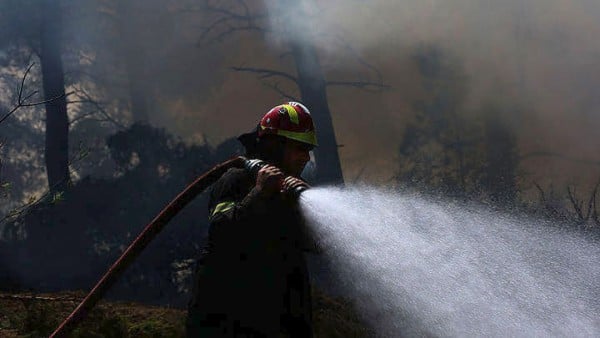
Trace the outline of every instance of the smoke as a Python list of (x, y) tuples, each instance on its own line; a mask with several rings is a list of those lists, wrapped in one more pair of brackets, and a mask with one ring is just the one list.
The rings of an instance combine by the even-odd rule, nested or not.
[[(384, 0), (362, 1), (286, 1), (266, 0), (265, 4), (271, 15), (271, 30), (285, 33), (270, 35), (272, 45), (278, 46), (287, 39), (309, 41), (318, 47), (330, 78), (377, 80), (377, 76), (363, 66), (358, 59), (368, 62), (382, 74), (383, 81), (392, 86), (391, 90), (377, 94), (366, 94), (346, 89), (331, 88), (330, 98), (338, 140), (354, 150), (352, 156), (342, 149), (342, 158), (346, 163), (354, 158), (364, 158), (363, 163), (376, 162), (385, 157), (392, 158), (405, 123), (411, 119), (414, 101), (427, 98), (428, 93), (411, 57), (420, 45), (437, 45), (462, 68), (468, 92), (460, 107), (462, 114), (477, 118), (489, 104), (503, 107), (499, 117), (511, 125), (518, 137), (522, 155), (544, 148), (586, 159), (597, 159), (595, 149), (600, 145), (593, 135), (600, 124), (596, 89), (599, 85), (600, 43), (594, 37), (600, 33), (600, 23), (596, 19), (600, 13), (600, 5), (593, 1), (550, 2), (537, 0), (495, 1), (456, 0), (450, 1), (394, 1)], [(598, 168), (577, 166), (557, 158), (545, 158), (540, 161), (525, 163), (527, 169), (539, 173), (536, 178), (544, 181), (544, 176), (556, 178), (566, 171), (584, 171), (585, 180), (591, 180)], [(369, 122), (369, 129), (361, 128), (365, 119)], [(365, 137), (355, 138), (357, 128)]]
[(513, 216), (475, 206), (456, 205), (445, 201), (430, 201), (420, 197), (380, 191), (367, 187), (357, 187), (349, 189), (324, 188), (308, 190), (300, 196), (303, 212), (320, 241), (323, 252), (335, 276), (335, 282), (358, 307), (361, 315), (383, 337), (422, 336), (475, 337), (536, 336), (593, 337), (600, 333), (600, 300), (598, 292), (600, 272), (596, 263), (600, 256), (600, 248), (597, 243), (559, 227), (539, 220)]
[[(90, 35), (103, 36), (105, 41), (120, 41), (119, 46), (136, 46), (135, 62), (144, 66), (134, 75), (144, 88), (144, 95), (149, 102), (150, 122), (166, 127), (187, 139), (201, 141), (206, 136), (211, 143), (216, 143), (250, 129), (268, 108), (286, 99), (262, 84), (255, 76), (231, 71), (230, 66), (263, 67), (294, 73), (294, 67), (286, 53), (290, 41), (314, 44), (318, 48), (327, 79), (335, 80), (383, 82), (391, 86), (390, 90), (372, 93), (349, 87), (329, 87), (329, 98), (338, 142), (344, 145), (340, 152), (347, 179), (352, 179), (362, 171), (366, 179), (385, 180), (396, 170), (396, 150), (407, 122), (412, 119), (415, 102), (428, 99), (430, 94), (414, 60), (415, 52), (423, 45), (438, 46), (463, 71), (467, 93), (460, 103), (461, 113), (475, 119), (490, 105), (500, 106), (501, 117), (516, 131), (522, 155), (539, 150), (548, 150), (573, 157), (594, 160), (600, 142), (593, 136), (600, 125), (596, 90), (600, 85), (600, 43), (594, 37), (600, 33), (600, 5), (594, 1), (549, 2), (540, 0), (486, 1), (465, 0), (437, 1), (344, 0), (316, 1), (261, 0), (245, 1), (250, 14), (268, 13), (267, 20), (257, 19), (254, 23), (269, 30), (264, 33), (240, 30), (217, 41), (211, 36), (197, 44), (206, 28), (220, 16), (189, 10), (195, 2), (180, 0), (167, 3), (160, 1), (128, 1), (133, 9), (128, 14), (113, 7), (110, 15), (121, 15), (127, 34), (117, 34), (93, 22), (100, 16), (86, 16), (71, 27), (85, 41)], [(533, 178), (543, 183), (546, 177), (561, 179), (566, 171), (577, 171), (584, 182), (592, 180), (597, 170), (593, 167), (577, 165), (557, 158), (540, 158), (524, 163), (526, 169), (535, 173)], [(207, 2), (242, 15), (247, 11), (240, 2)], [(123, 69), (122, 47), (113, 45), (110, 49)], [(296, 88), (288, 82), (276, 81), (289, 94), (298, 95)], [(126, 84), (114, 89), (113, 95), (127, 96)]]
[[(470, 0), (439, 1), (345, 0), (310, 1), (256, 0), (245, 1), (251, 13), (268, 13), (267, 19), (254, 22), (268, 28), (269, 32), (237, 31), (218, 41), (213, 37), (200, 41), (204, 31), (217, 17), (198, 11), (199, 1), (178, 0), (162, 1), (114, 1), (66, 1), (64, 16), (65, 34), (65, 68), (70, 75), (93, 73), (91, 78), (81, 75), (86, 81), (96, 81), (95, 91), (103, 91), (100, 103), (113, 105), (109, 112), (126, 116), (125, 121), (133, 121), (132, 92), (146, 103), (148, 120), (190, 141), (217, 143), (251, 129), (268, 108), (286, 99), (262, 83), (255, 75), (231, 71), (231, 66), (272, 68), (294, 74), (294, 66), (286, 52), (289, 41), (302, 41), (317, 46), (326, 78), (332, 80), (383, 82), (391, 86), (390, 90), (370, 92), (351, 87), (328, 87), (328, 96), (345, 176), (350, 181), (357, 178), (384, 183), (397, 171), (397, 150), (407, 123), (413, 119), (416, 102), (430, 99), (431, 92), (425, 85), (414, 56), (421, 46), (437, 46), (462, 73), (467, 91), (459, 106), (461, 114), (477, 120), (487, 106), (495, 106), (517, 135), (521, 155), (541, 150), (596, 162), (600, 139), (594, 136), (600, 125), (597, 90), (600, 86), (600, 43), (596, 37), (600, 32), (600, 3), (592, 0), (559, 1), (525, 0), (516, 1)], [(596, 179), (598, 167), (579, 164), (556, 157), (536, 157), (523, 162), (524, 169), (539, 183), (586, 184)], [(213, 5), (222, 5), (238, 14), (246, 13), (239, 1), (208, 1)], [(283, 79), (277, 82), (286, 93), (298, 96), (297, 87)], [(26, 25), (6, 28), (3, 33), (10, 36), (15, 34)]]
[[(190, 107), (196, 105), (206, 97), (210, 87), (220, 83), (222, 75), (215, 72), (219, 67), (219, 55), (205, 48), (198, 48), (198, 39), (201, 32), (202, 18), (186, 1), (147, 1), (133, 0), (109, 2), (94, 0), (88, 0), (77, 3), (71, 12), (65, 28), (67, 36), (71, 37), (81, 48), (91, 54), (94, 71), (108, 87), (113, 86), (108, 95), (134, 100), (131, 96), (140, 95), (150, 113), (149, 120), (164, 123), (169, 120), (166, 110), (174, 103), (184, 99)], [(131, 93), (139, 90), (139, 94)]]

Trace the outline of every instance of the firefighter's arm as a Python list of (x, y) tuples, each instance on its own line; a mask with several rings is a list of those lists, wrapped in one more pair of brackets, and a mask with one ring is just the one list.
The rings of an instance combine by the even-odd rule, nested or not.
[(228, 196), (224, 196), (224, 199), (217, 200), (215, 207), (209, 210), (209, 242), (210, 250), (220, 250), (217, 248), (225, 248), (229, 247), (235, 243), (252, 238), (252, 231), (256, 231), (248, 223), (260, 218), (261, 210), (266, 210), (266, 205), (254, 189), (241, 200), (232, 199)]
[(279, 191), (279, 182), (283, 176), (280, 170), (271, 166), (266, 166), (259, 171), (256, 180), (256, 184), (248, 194), (244, 195), (239, 192), (239, 188), (243, 185), (240, 179), (232, 175), (232, 177), (225, 177), (222, 182), (214, 187), (212, 198), (215, 202), (209, 210), (209, 219), (212, 225), (221, 228), (225, 228), (244, 220), (265, 215), (268, 211), (268, 200), (271, 196)]
[(211, 224), (227, 222), (234, 222), (242, 221), (251, 217), (264, 214), (268, 211), (268, 207), (264, 197), (255, 186), (241, 201), (237, 201), (233, 198), (229, 198), (225, 197), (217, 201), (215, 207), (209, 210), (210, 214), (209, 219)]

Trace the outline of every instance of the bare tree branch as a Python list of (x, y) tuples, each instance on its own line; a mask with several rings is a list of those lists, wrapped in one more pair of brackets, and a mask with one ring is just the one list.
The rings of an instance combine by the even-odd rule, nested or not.
[(298, 98), (291, 95), (282, 90), (279, 86), (278, 83), (264, 83), (264, 85), (272, 89), (278, 93), (283, 97), (289, 99), (290, 101), (294, 101), (299, 102), (302, 101), (298, 99)]
[(376, 67), (369, 63), (363, 58), (359, 54), (355, 49), (351, 47), (351, 44), (346, 41), (342, 36), (336, 35), (334, 38), (342, 48), (344, 48), (346, 52), (354, 57), (358, 63), (367, 69), (375, 74), (378, 83), (383, 83), (383, 78), (381, 73)]
[(569, 186), (567, 189), (569, 199), (580, 221), (583, 222), (586, 220), (583, 215), (582, 208), (582, 202), (576, 199), (575, 194), (576, 190), (574, 187), (573, 189)]
[[(211, 1), (205, 0), (201, 6), (197, 7), (194, 11), (201, 11), (215, 16), (213, 22), (204, 28), (199, 39), (199, 44), (210, 36), (212, 36), (211, 41), (222, 41), (225, 37), (238, 31), (257, 31), (267, 33), (274, 33), (265, 23), (259, 21), (267, 18), (267, 13), (251, 13), (251, 12), (245, 0), (236, 0), (237, 6), (233, 5), (228, 7), (221, 2), (217, 5), (211, 3)], [(359, 64), (375, 75), (377, 81), (327, 81), (326, 86), (342, 86), (353, 87), (372, 92), (379, 92), (391, 87), (383, 83), (381, 74), (376, 68), (361, 57), (341, 36), (333, 35), (328, 32), (321, 32), (321, 35), (331, 35), (329, 38), (340, 44), (348, 54), (354, 57)], [(251, 72), (260, 74), (259, 78), (263, 80), (274, 77), (281, 77), (294, 82), (299, 87), (299, 80), (294, 76), (284, 72), (269, 69), (246, 67), (231, 67), (236, 71)], [(291, 99), (296, 99), (282, 90), (277, 83), (266, 83), (265, 85), (278, 92), (281, 96)], [(289, 51), (280, 55), (282, 59), (291, 54)]]
[(208, 36), (212, 31), (216, 29), (222, 24), (224, 24), (230, 20), (229, 18), (225, 17), (218, 19), (209, 25), (205, 27), (203, 27), (204, 29), (201, 33), (200, 35), (199, 42), (204, 40), (206, 36)]
[[(244, 0), (239, 0), (237, 1), (244, 10), (245, 15), (246, 17), (250, 17), (250, 10), (248, 6)], [(260, 16), (262, 17), (266, 17), (266, 14), (262, 15)]]
[(364, 166), (362, 166), (358, 173), (353, 180), (353, 184), (357, 184), (360, 179), (363, 175), (367, 167), (366, 165)]
[[(594, 199), (593, 206), (592, 219), (596, 225), (600, 225), (600, 221), (597, 208), (596, 197), (597, 191), (595, 188), (594, 193)], [(597, 184), (596, 189), (598, 186)]]
[[(57, 187), (70, 182), (70, 180), (66, 177), (54, 185), (43, 192), (39, 197), (32, 195), (26, 203), (8, 212), (4, 217), (0, 219), (0, 228), (5, 224), (11, 221), (17, 220), (25, 215), (35, 206), (44, 201), (48, 200), (53, 203), (62, 199), (62, 192), (54, 192)], [(80, 168), (75, 168), (75, 164), (81, 163), (82, 159), (87, 156), (87, 151), (82, 151), (80, 142), (80, 152), (72, 157), (68, 162), (68, 168), (70, 176), (73, 175), (74, 171)]]
[(592, 215), (592, 213), (595, 209), (595, 204), (596, 196), (599, 184), (600, 184), (600, 182), (597, 182), (595, 186), (591, 193), (590, 198), (588, 202), (588, 208), (586, 214), (586, 220), (589, 220)]
[(264, 79), (269, 78), (275, 76), (281, 77), (286, 79), (292, 81), (298, 85), (298, 81), (297, 78), (285, 72), (268, 69), (261, 68), (243, 67), (231, 67), (232, 70), (236, 71), (245, 72), (249, 72), (261, 74), (260, 79)]
[(207, 12), (213, 14), (219, 14), (224, 16), (225, 18), (233, 20), (250, 21), (254, 21), (268, 17), (266, 13), (255, 14), (251, 14), (249, 9), (246, 4), (242, 1), (237, 1), (241, 3), (245, 14), (239, 14), (233, 11), (226, 9), (223, 7), (218, 7), (210, 5), (203, 5), (192, 11), (196, 11)]
[(121, 129), (127, 128), (121, 123), (116, 120), (106, 111), (101, 103), (96, 100), (88, 93), (83, 88), (78, 88), (73, 92), (77, 95), (78, 99), (67, 102), (70, 103), (80, 103), (89, 104), (96, 109), (90, 113), (86, 114), (82, 117), (80, 116), (68, 122), (71, 124), (95, 113), (100, 113), (105, 119), (97, 121), (107, 121), (112, 123), (116, 126)]
[[(236, 32), (241, 31), (253, 31), (267, 33), (271, 31), (257, 25), (249, 24), (241, 26), (233, 26), (228, 23), (225, 25), (226, 29), (219, 33), (207, 42), (221, 42), (228, 36)], [(203, 46), (203, 41), (208, 40), (207, 37), (211, 31), (218, 29), (216, 26), (211, 25), (206, 27), (200, 27), (204, 29), (199, 39), (198, 38), (197, 46)]]
[(232, 26), (228, 26), (228, 29), (222, 32), (215, 37), (216, 42), (217, 41), (223, 41), (225, 37), (239, 31), (252, 31), (267, 32), (264, 28), (257, 26), (249, 24), (245, 26), (238, 26), (236, 27)]
[[(540, 202), (543, 208), (544, 208), (549, 212), (555, 217), (559, 217), (563, 214), (546, 198), (546, 195), (544, 191), (540, 185), (536, 182), (532, 182), (539, 192), (540, 196)], [(550, 193), (550, 197), (552, 198), (553, 194), (552, 188), (551, 187)]]
[(72, 93), (62, 94), (53, 98), (48, 99), (40, 101), (32, 102), (28, 103), (27, 101), (39, 92), (37, 90), (27, 94), (24, 94), (25, 81), (28, 75), (35, 63), (32, 63), (26, 70), (21, 80), (20, 85), (18, 89), (18, 96), (16, 105), (6, 114), (0, 119), (0, 124), (3, 122), (15, 112), (19, 109), (23, 107), (31, 107), (46, 104), (71, 94)]
[[(73, 94), (73, 92), (66, 93), (49, 99), (33, 102), (29, 102), (27, 101), (39, 92), (37, 90), (27, 94), (24, 94), (25, 83), (26, 79), (35, 63), (31, 63), (27, 68), (22, 78), (18, 91), (18, 95), (17, 102), (14, 108), (6, 114), (0, 119), (0, 124), (3, 122), (15, 112), (22, 107), (31, 107), (45, 104), (67, 96)], [(20, 207), (9, 211), (0, 221), (0, 225), (11, 219), (17, 218), (24, 214), (32, 206), (48, 196), (53, 189), (64, 183), (66, 179), (59, 182), (38, 199), (34, 198), (30, 198), (29, 201)], [(1, 167), (1, 161), (0, 163), (0, 169)]]
[[(375, 92), (391, 88), (391, 86), (380, 83), (376, 83), (364, 81), (327, 81), (325, 85), (332, 86), (343, 86), (356, 87), (364, 90), (369, 91)], [(373, 89), (368, 89), (372, 87)]]
[(600, 224), (600, 220), (598, 220), (598, 216), (596, 200), (598, 189), (600, 186), (600, 181), (598, 181), (594, 187), (590, 195), (589, 199), (587, 203), (587, 210), (583, 210), (583, 200), (578, 200), (575, 195), (575, 188), (567, 187), (568, 197), (580, 223), (587, 225), (590, 220), (596, 224)]
[(70, 120), (69, 123), (70, 126), (75, 124), (77, 122), (84, 120), (93, 120), (102, 122), (109, 121), (108, 119), (94, 119), (89, 117), (93, 116), (99, 112), (98, 110), (94, 110), (89, 112), (81, 114), (78, 116)]
[(546, 204), (545, 192), (544, 191), (539, 184), (535, 181), (533, 183), (534, 185), (537, 189), (540, 195), (540, 201), (544, 204)]
[(241, 14), (221, 6), (215, 6), (206, 1), (204, 5), (194, 8), (183, 9), (184, 12), (200, 12), (218, 16), (218, 19), (206, 26), (202, 27), (203, 29), (198, 40), (199, 46), (204, 41), (208, 39), (212, 32), (222, 30), (222, 31), (214, 36), (208, 42), (221, 42), (227, 36), (238, 31), (253, 31), (267, 33), (271, 31), (269, 29), (256, 23), (256, 22), (267, 18), (267, 13), (251, 13), (249, 8), (244, 0), (238, 0), (239, 5), (242, 9), (243, 13)]

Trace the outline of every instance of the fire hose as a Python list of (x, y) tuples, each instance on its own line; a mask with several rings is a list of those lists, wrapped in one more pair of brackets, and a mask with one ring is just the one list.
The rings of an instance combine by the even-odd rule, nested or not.
[[(219, 179), (229, 168), (243, 168), (247, 170), (255, 177), (260, 169), (268, 164), (262, 160), (250, 159), (240, 156), (233, 158), (215, 166), (190, 184), (178, 195), (151, 221), (113, 264), (75, 309), (58, 327), (49, 338), (65, 337), (80, 321), (84, 319), (91, 310), (116, 281), (125, 270), (166, 225), (171, 219), (199, 194)], [(307, 187), (301, 186), (293, 190), (292, 194), (298, 196)]]

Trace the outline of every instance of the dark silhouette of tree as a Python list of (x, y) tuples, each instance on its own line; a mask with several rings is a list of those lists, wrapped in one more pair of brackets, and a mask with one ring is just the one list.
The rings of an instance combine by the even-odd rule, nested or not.
[(18, 110), (25, 107), (30, 107), (47, 104), (64, 97), (65, 95), (64, 93), (58, 96), (41, 101), (30, 101), (38, 92), (37, 90), (30, 92), (25, 93), (25, 82), (34, 64), (31, 64), (26, 70), (21, 80), (19, 88), (18, 87), (17, 101), (12, 109), (5, 113), (1, 114), (0, 123), (1, 124)]
[(494, 202), (506, 205), (515, 204), (517, 197), (517, 170), (519, 162), (516, 141), (505, 122), (499, 118), (499, 109), (492, 106), (484, 107), (481, 112), (482, 118), (465, 118), (461, 111), (466, 92), (466, 80), (459, 63), (437, 46), (420, 46), (413, 57), (421, 76), (426, 99), (415, 102), (416, 117), (414, 121), (408, 124), (399, 149), (400, 169), (396, 179), (400, 184), (454, 196), (485, 197)]
[(42, 4), (42, 17), (39, 58), (41, 63), (44, 93), (46, 98), (58, 98), (45, 104), (46, 112), (45, 160), (50, 191), (57, 192), (64, 191), (70, 182), (69, 163), (69, 123), (65, 93), (65, 82), (61, 52), (62, 48), (62, 9), (59, 1), (49, 0), (44, 0)]
[(581, 200), (576, 197), (576, 189), (573, 187), (567, 187), (568, 196), (571, 206), (575, 213), (577, 225), (592, 227), (590, 226), (600, 226), (600, 220), (597, 207), (597, 203), (596, 201), (597, 197), (598, 189), (600, 185), (600, 179), (595, 185), (592, 190), (587, 201)]
[(318, 58), (316, 50), (310, 43), (294, 41), (291, 47), (296, 66), (296, 71), (298, 75), (298, 85), (303, 102), (314, 112), (315, 122), (319, 132), (319, 138), (320, 146), (314, 150), (316, 158), (318, 162), (316, 176), (315, 175), (316, 183), (329, 184), (339, 184), (343, 183), (343, 179), (338, 152), (338, 147), (327, 98), (326, 83)]
[[(145, 124), (137, 123), (108, 137), (106, 141), (112, 159), (118, 166), (116, 176), (105, 179), (86, 177), (74, 183), (60, 203), (43, 203), (34, 205), (27, 213), (6, 223), (0, 244), (0, 270), (4, 266), (10, 270), (8, 275), (19, 281), (20, 286), (37, 290), (88, 289), (149, 221), (172, 199), (197, 177), (224, 159), (242, 151), (238, 140), (229, 140), (215, 148), (204, 145), (187, 145), (165, 131)], [(110, 293), (109, 297), (183, 306), (187, 298), (189, 270), (203, 244), (207, 228), (207, 194), (202, 194), (182, 211), (149, 246)]]
[[(22, 76), (20, 84), (17, 90), (16, 99), (13, 108), (5, 113), (0, 114), (0, 126), (5, 122), (9, 124), (13, 121), (7, 121), (11, 116), (21, 108), (32, 107), (48, 104), (59, 99), (64, 98), (64, 94), (61, 96), (39, 101), (33, 100), (38, 92), (37, 90), (30, 91), (26, 91), (25, 85), (28, 75), (35, 64), (31, 64), (26, 70)], [(4, 222), (10, 218), (18, 217), (24, 213), (29, 207), (41, 199), (30, 198), (28, 202), (13, 209), (8, 211), (7, 215), (0, 219), (0, 228)], [(0, 199), (6, 199), (11, 195), (13, 184), (13, 182), (5, 181), (2, 172), (3, 167), (2, 158), (0, 158)], [(31, 132), (28, 129), (24, 130), (20, 130), (20, 135), (22, 139), (24, 135)], [(6, 140), (0, 140), (0, 150), (5, 144)], [(21, 185), (17, 184), (18, 188)]]
[(0, 47), (17, 46), (13, 49), (19, 53), (33, 53), (39, 58), (41, 66), (42, 81), (44, 96), (48, 101), (45, 105), (46, 110), (45, 161), (49, 188), (54, 192), (64, 191), (70, 180), (68, 165), (68, 140), (69, 122), (67, 114), (67, 106), (65, 94), (65, 84), (62, 60), (62, 12), (61, 1), (43, 0), (15, 1), (8, 0), (0, 4), (0, 20), (3, 25), (3, 32), (0, 38)]
[(459, 109), (465, 94), (465, 77), (456, 62), (447, 57), (438, 46), (420, 46), (414, 55), (414, 61), (422, 77), (423, 88), (427, 99), (421, 100), (415, 103), (416, 118), (414, 122), (408, 124), (402, 141), (399, 148), (399, 153), (401, 169), (397, 178), (400, 183), (412, 186), (417, 186), (441, 191), (447, 194), (465, 194), (471, 187), (470, 177), (474, 168), (469, 161), (476, 150), (472, 139), (473, 131), (468, 128), (459, 114)]
[(534, 187), (536, 188), (539, 195), (538, 200), (530, 208), (535, 213), (551, 219), (574, 225), (578, 229), (593, 235), (597, 238), (600, 230), (600, 220), (597, 200), (600, 183), (599, 179), (590, 190), (584, 189), (583, 193), (574, 186), (567, 186), (566, 193), (557, 191), (551, 183), (545, 190), (537, 182), (533, 182)]

